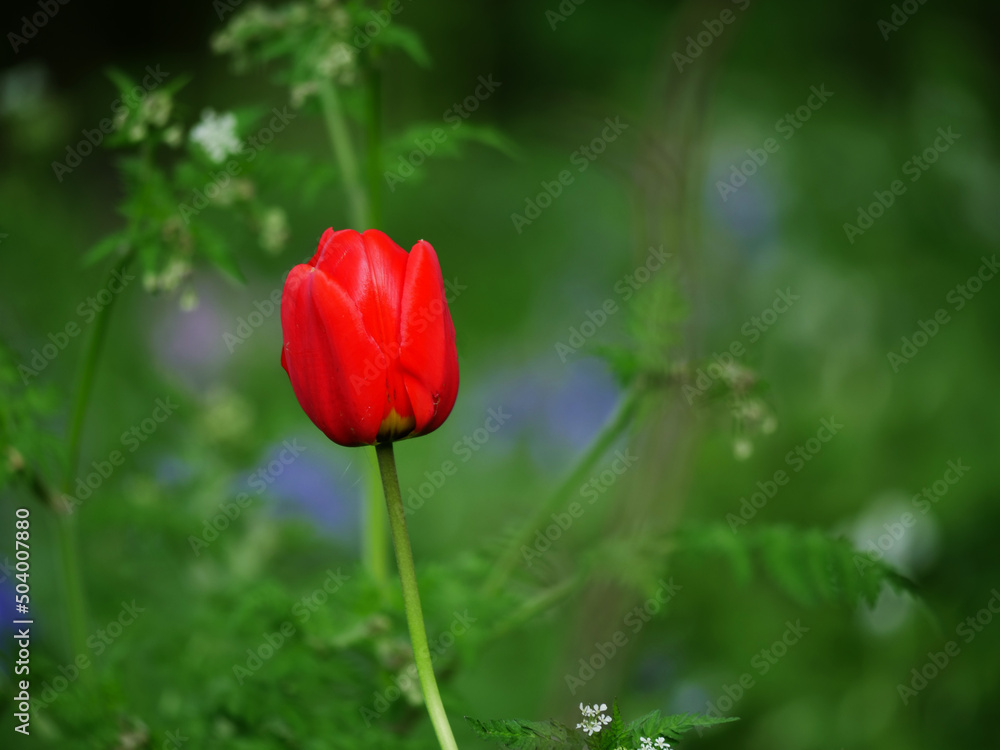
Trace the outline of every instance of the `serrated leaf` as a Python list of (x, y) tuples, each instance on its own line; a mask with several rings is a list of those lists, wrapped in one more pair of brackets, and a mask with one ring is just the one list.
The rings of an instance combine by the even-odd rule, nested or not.
[(498, 742), (502, 747), (514, 750), (547, 750), (551, 748), (572, 748), (581, 747), (581, 734), (554, 720), (544, 721), (529, 721), (513, 719), (481, 720), (466, 716), (466, 720), (480, 738)]
[(664, 716), (658, 711), (653, 711), (629, 724), (628, 728), (632, 735), (631, 739), (634, 747), (638, 747), (640, 737), (647, 737), (652, 739), (662, 736), (670, 740), (678, 741), (683, 734), (693, 729), (706, 728), (739, 720), (738, 717), (711, 717), (703, 715), (688, 713)]
[(803, 605), (812, 606), (820, 600), (874, 604), (884, 586), (889, 585), (897, 590), (914, 591), (914, 584), (882, 561), (873, 561), (864, 553), (854, 549), (847, 540), (829, 536), (818, 530), (801, 530), (786, 526), (737, 527), (736, 533), (726, 524), (701, 524), (684, 527), (678, 534), (678, 551), (701, 554), (714, 552), (728, 560), (739, 577), (744, 579), (753, 571), (764, 574), (785, 593)]

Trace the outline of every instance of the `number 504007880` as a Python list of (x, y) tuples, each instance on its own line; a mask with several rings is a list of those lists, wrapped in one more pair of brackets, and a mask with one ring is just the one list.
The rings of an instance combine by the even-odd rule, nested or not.
[(16, 521), (15, 544), (17, 562), (15, 578), (20, 582), (16, 585), (17, 594), (26, 596), (29, 590), (28, 580), (30, 565), (30, 553), (28, 541), (30, 535), (29, 530), (30, 526), (28, 509), (22, 508), (16, 510), (17, 519)]

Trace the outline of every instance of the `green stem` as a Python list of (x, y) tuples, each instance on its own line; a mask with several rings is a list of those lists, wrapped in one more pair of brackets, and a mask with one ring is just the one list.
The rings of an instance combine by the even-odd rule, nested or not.
[[(75, 655), (87, 653), (86, 640), (86, 608), (83, 584), (81, 574), (75, 520), (69, 512), (56, 505), (57, 540), (59, 551), (71, 647)], [(117, 298), (116, 294), (97, 314), (87, 345), (80, 373), (69, 429), (67, 470), (62, 492), (71, 493), (79, 462), (83, 427), (92, 391), (97, 366), (107, 333), (111, 312)], [(124, 271), (131, 259), (131, 252), (110, 271), (109, 280)]]
[(320, 84), (319, 91), (324, 117), (332, 147), (343, 177), (348, 196), (351, 223), (358, 232), (367, 228), (368, 210), (362, 185), (360, 181), (357, 162), (342, 106), (336, 89), (330, 81), (324, 81)]
[(416, 667), (429, 715), (442, 750), (457, 750), (457, 745), (442, 703), (435, 677), (423, 619), (413, 557), (407, 530), (392, 443), (377, 444), (376, 451), (386, 500), (401, 583), (404, 603)]
[[(111, 313), (118, 295), (114, 295), (109, 302), (97, 313), (82, 364), (71, 420), (68, 441), (68, 464), (64, 491), (69, 492), (76, 473), (79, 458), (82, 430), (91, 393), (97, 365), (106, 336)], [(131, 258), (131, 252), (114, 267), (109, 275), (109, 281), (125, 270)]]
[(364, 450), (369, 459), (367, 490), (363, 505), (362, 518), (362, 533), (363, 547), (362, 552), (364, 567), (369, 573), (385, 600), (389, 592), (388, 538), (385, 512), (382, 507), (379, 489), (379, 467), (375, 449), (369, 448)]
[(369, 226), (378, 227), (382, 224), (382, 187), (381, 118), (382, 101), (381, 96), (381, 71), (373, 59), (368, 66), (369, 83), (367, 122), (368, 184)]
[(67, 611), (70, 642), (74, 658), (88, 653), (86, 642), (86, 611), (82, 580), (79, 568), (79, 555), (76, 535), (75, 520), (71, 514), (62, 510), (56, 510), (57, 538), (61, 564), (62, 580)]
[[(319, 93), (325, 122), (333, 151), (343, 178), (349, 205), (349, 221), (358, 232), (377, 225), (379, 219), (370, 212), (378, 211), (377, 196), (367, 199), (360, 177), (354, 148), (343, 109), (335, 86), (329, 81), (324, 81), (320, 84)], [(378, 491), (378, 474), (374, 452), (369, 452), (368, 486), (361, 516), (362, 560), (365, 568), (382, 592), (388, 591), (388, 575), (386, 531), (385, 522)], [(373, 131), (377, 132), (377, 125), (369, 124), (369, 140)]]
[(487, 596), (496, 594), (516, 568), (521, 548), (530, 541), (533, 534), (584, 480), (595, 464), (630, 424), (638, 409), (641, 393), (640, 388), (633, 388), (625, 397), (614, 416), (608, 421), (570, 472), (559, 486), (537, 510), (529, 522), (523, 526), (520, 532), (495, 565), (485, 585), (485, 592)]

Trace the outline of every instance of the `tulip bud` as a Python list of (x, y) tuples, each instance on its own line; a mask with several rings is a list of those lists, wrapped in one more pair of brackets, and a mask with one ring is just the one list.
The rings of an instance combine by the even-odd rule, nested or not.
[(457, 395), (459, 376), (454, 327), (448, 307), (438, 258), (431, 245), (421, 239), (408, 254), (381, 231), (326, 230), (310, 263), (292, 268), (282, 294), (281, 315), (284, 342), (281, 361), (302, 408), (321, 431), (334, 442), (347, 446), (369, 445), (427, 434), (441, 425), (450, 413)]

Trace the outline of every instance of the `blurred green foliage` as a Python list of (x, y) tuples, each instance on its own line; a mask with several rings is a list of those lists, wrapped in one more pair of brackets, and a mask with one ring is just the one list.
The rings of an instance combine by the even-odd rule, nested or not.
[[(989, 272), (1000, 235), (995, 8), (984, 4), (590, 3), (400, 4), (388, 19), (360, 3), (302, 2), (282, 5), (188, 4), (117, 11), (67, 4), (0, 70), (0, 457), (2, 697), (9, 702), (15, 508), (32, 510), (32, 691), (49, 705), (35, 713), (27, 747), (434, 747), (433, 735), (408, 672), (410, 657), (398, 593), (380, 591), (358, 566), (358, 522), (367, 473), (362, 453), (327, 444), (300, 410), (277, 360), (281, 335), (275, 295), (290, 267), (311, 255), (322, 230), (351, 223), (349, 181), (330, 143), (320, 83), (334, 86), (348, 123), (364, 122), (371, 59), (382, 73), (382, 171), (414, 167), (401, 184), (382, 184), (383, 229), (404, 247), (427, 238), (453, 283), (463, 382), (455, 413), (436, 434), (398, 445), (400, 475), (444, 701), (463, 747), (487, 746), (462, 715), (510, 729), (552, 718), (572, 728), (581, 702), (619, 702), (627, 718), (653, 711), (740, 716), (739, 722), (683, 736), (681, 747), (924, 749), (991, 744), (1000, 689), (997, 554), (998, 296)], [(69, 643), (52, 499), (62, 487), (83, 501), (75, 515), (87, 608), (86, 669)], [(66, 477), (74, 395), (113, 265), (125, 261), (142, 281), (116, 293), (82, 438), (80, 469)], [(191, 129), (233, 112), (232, 133), (245, 148), (284, 107), (296, 116), (221, 186), (219, 164)], [(569, 489), (559, 487), (623, 397), (636, 386), (648, 392), (635, 423)], [(510, 580), (484, 591), (497, 558), (553, 496)], [(134, 108), (116, 106), (158, 64), (171, 75)], [(655, 247), (670, 254), (666, 265), (628, 291)], [(77, 148), (105, 117), (116, 130), (99, 148)], [(185, 223), (181, 206), (215, 183), (219, 191)], [(628, 127), (590, 160), (609, 117)], [(430, 159), (412, 157), (438, 128), (447, 135)], [(512, 415), (495, 434), (483, 428), (491, 408)], [(277, 458), (286, 440), (306, 448), (290, 465)], [(159, 398), (179, 405), (162, 423), (151, 418)], [(99, 470), (115, 450), (125, 459), (107, 478)], [(934, 143), (949, 128), (960, 137), (943, 149)], [(615, 450), (637, 458), (617, 472)], [(500, 82), (481, 98), (480, 75)], [(813, 86), (833, 94), (811, 107)], [(843, 427), (824, 441), (824, 419)], [(14, 738), (9, 711), (0, 732)]]

